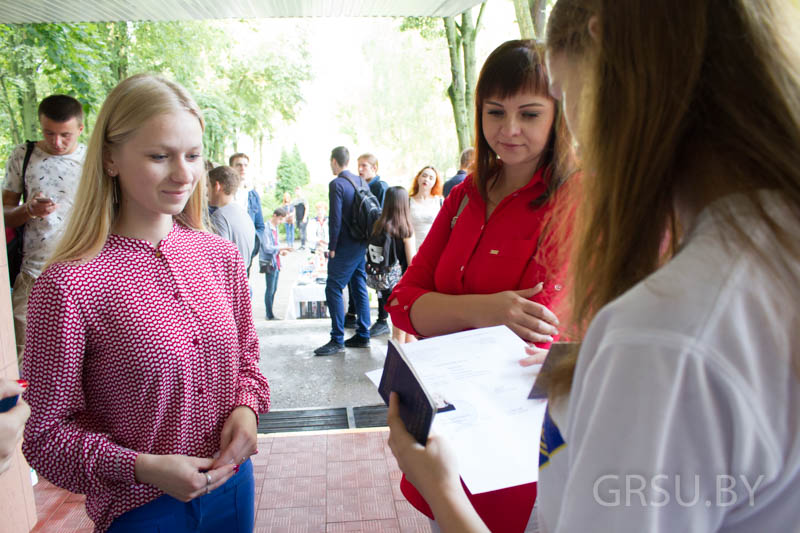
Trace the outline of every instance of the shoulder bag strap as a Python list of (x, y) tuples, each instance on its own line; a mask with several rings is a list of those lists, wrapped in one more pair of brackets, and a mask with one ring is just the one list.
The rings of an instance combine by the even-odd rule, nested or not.
[(345, 175), (341, 177), (343, 177), (353, 186), (356, 191), (359, 190), (359, 186), (358, 188), (355, 183), (349, 176)]
[(456, 214), (451, 220), (450, 227), (452, 231), (456, 223), (458, 218), (468, 203), (469, 199), (468, 195), (465, 193), (464, 197), (463, 197)]
[(26, 171), (32, 155), (33, 150), (35, 146), (35, 141), (26, 141), (26, 150), (23, 162), (21, 177), (23, 187), (22, 198), (24, 204), (27, 198), (27, 187), (25, 181)]

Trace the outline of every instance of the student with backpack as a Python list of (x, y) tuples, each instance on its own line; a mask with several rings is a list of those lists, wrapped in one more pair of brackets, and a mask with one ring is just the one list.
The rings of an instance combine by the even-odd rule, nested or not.
[[(379, 297), (379, 306), (385, 306), (393, 288), (407, 268), (416, 250), (415, 241), (409, 206), (409, 197), (406, 189), (400, 186), (387, 188), (381, 216), (375, 224), (368, 246), (366, 261), (367, 285), (377, 290)], [(403, 343), (415, 340), (413, 336), (398, 328), (392, 326), (392, 337), (395, 341)]]
[[(326, 284), (326, 301), (331, 317), (332, 327), (329, 342), (313, 351), (318, 356), (326, 356), (344, 352), (345, 347), (369, 348), (370, 343), (370, 312), (366, 286), (365, 261), (367, 241), (372, 227), (379, 216), (380, 208), (365, 182), (347, 169), (349, 162), (349, 150), (340, 145), (332, 151), (330, 160), (331, 170), (335, 177), (329, 184), (329, 213), (328, 274)], [(356, 334), (344, 341), (344, 309), (342, 291), (349, 284), (355, 298), (358, 317)]]

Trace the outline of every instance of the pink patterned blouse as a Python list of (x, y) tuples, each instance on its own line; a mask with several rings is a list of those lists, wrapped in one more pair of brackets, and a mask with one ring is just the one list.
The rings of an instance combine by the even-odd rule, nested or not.
[(269, 384), (258, 368), (259, 346), (253, 322), (245, 268), (235, 246), (219, 237), (175, 225), (156, 250), (149, 242), (111, 234), (98, 256), (85, 264), (63, 263), (50, 266), (36, 281), (30, 299), (22, 375), (31, 383), (25, 397), (33, 410), (24, 434), (23, 451), (31, 466), (50, 481), (71, 491), (86, 494), (86, 510), (99, 532), (107, 529), (115, 518), (162, 495), (158, 488), (135, 482), (134, 463), (138, 453), (173, 454), (209, 457), (219, 450), (221, 428), (235, 406), (249, 406), (256, 414), (268, 411), (270, 403)]

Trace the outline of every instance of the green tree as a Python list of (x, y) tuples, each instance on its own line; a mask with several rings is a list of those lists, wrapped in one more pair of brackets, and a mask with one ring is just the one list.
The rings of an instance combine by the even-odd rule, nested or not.
[[(473, 112), (475, 88), (477, 75), (475, 44), (486, 2), (480, 4), (477, 18), (473, 20), (472, 9), (465, 10), (459, 17), (443, 17), (444, 35), (447, 41), (450, 62), (451, 82), (446, 90), (452, 106), (459, 148), (460, 151), (472, 145), (474, 140), (474, 116)], [(409, 17), (404, 20), (400, 30), (417, 29), (425, 38), (434, 38), (441, 34), (434, 30), (437, 18)]]
[(281, 201), (286, 192), (293, 196), (296, 188), (301, 187), (309, 183), (310, 179), (310, 173), (307, 166), (300, 155), (297, 145), (294, 146), (290, 153), (282, 149), (276, 174), (276, 181), (275, 196), (276, 200)]
[(110, 90), (128, 76), (140, 72), (159, 73), (184, 85), (195, 97), (204, 113), (207, 125), (205, 137), (207, 152), (214, 161), (221, 162), (227, 147), (234, 146), (240, 133), (245, 133), (262, 143), (264, 138), (272, 135), (279, 121), (292, 121), (302, 97), (301, 84), (310, 77), (304, 42), (287, 43), (280, 47), (292, 51), (279, 57), (276, 53), (260, 53), (244, 58), (234, 55), (235, 32), (226, 31), (225, 23), (210, 21), (184, 21), (180, 22), (122, 22), (67, 24), (0, 24), (0, 44), (5, 52), (0, 57), (0, 155), (9, 153), (12, 144), (39, 137), (36, 109), (42, 96), (58, 92), (73, 95), (85, 105), (87, 131), (91, 130), (95, 113)]
[(30, 24), (0, 24), (0, 44), (6, 53), (0, 55), (0, 106), (4, 115), (5, 134), (0, 145), (7, 152), (8, 145), (39, 137), (36, 111), (40, 99), (45, 95), (57, 92), (73, 95), (84, 103), (87, 112), (94, 108), (102, 98), (95, 89), (98, 77), (96, 71), (101, 58), (94, 25)]

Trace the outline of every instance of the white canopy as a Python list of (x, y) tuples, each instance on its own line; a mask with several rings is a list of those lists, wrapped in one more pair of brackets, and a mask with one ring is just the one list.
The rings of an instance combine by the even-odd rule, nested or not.
[(423, 16), (439, 17), (456, 15), (480, 3), (480, 0), (0, 0), (0, 23), (64, 22), (127, 21), (153, 21), (209, 19), (292, 17), (378, 17)]

